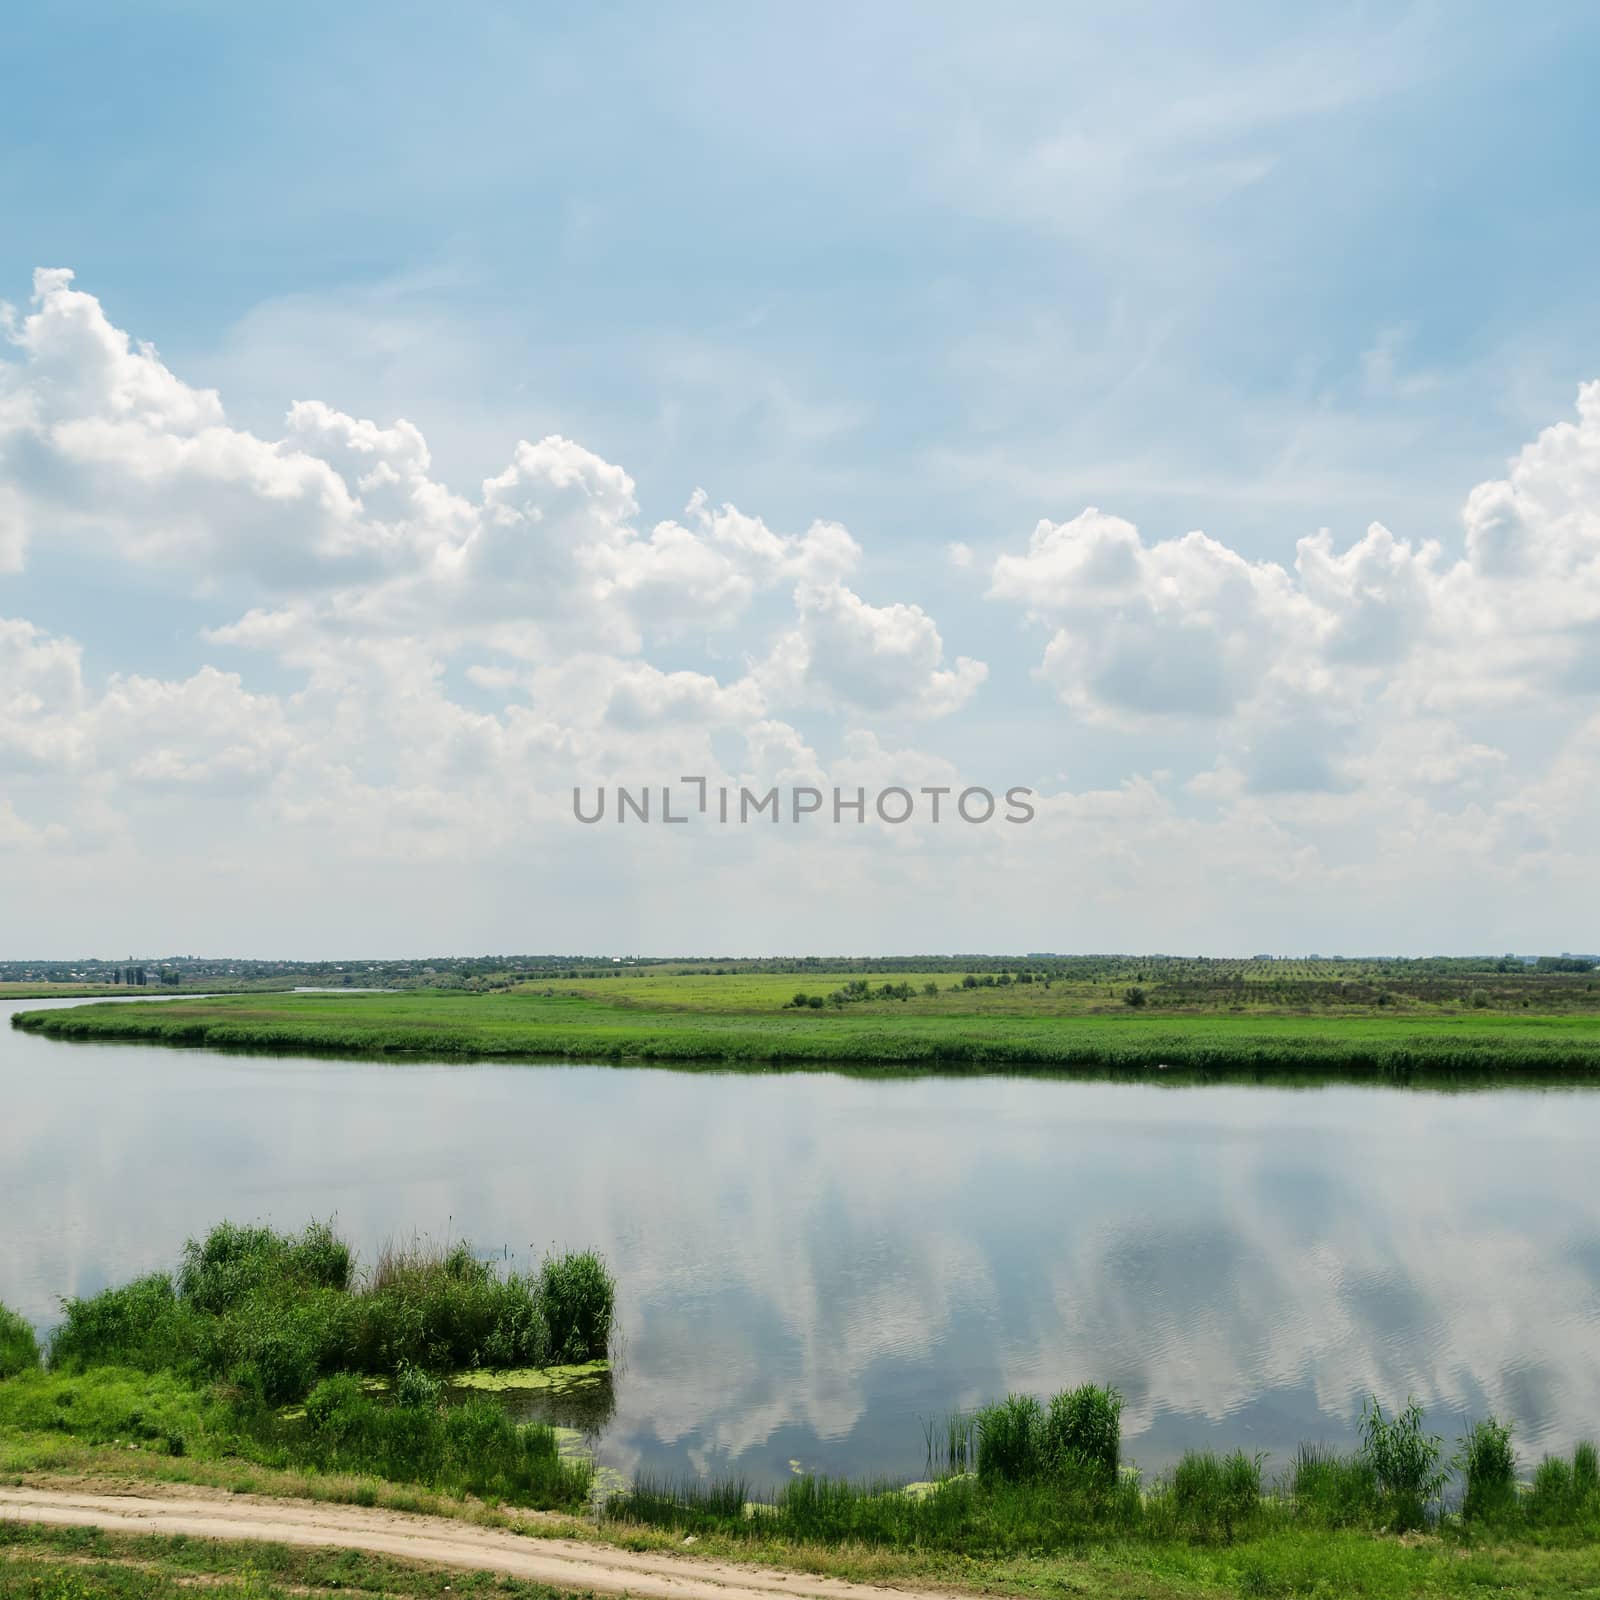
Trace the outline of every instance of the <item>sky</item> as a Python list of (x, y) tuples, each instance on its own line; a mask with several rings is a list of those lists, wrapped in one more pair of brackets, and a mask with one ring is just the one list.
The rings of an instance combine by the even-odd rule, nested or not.
[[(1600, 690), (1600, 108), (1600, 19), (1588, 5), (968, 7), (302, 6), (39, 6), (10, 21), (0, 149), (0, 956), (1137, 951), (1326, 954), (1595, 950)], [(1031, 790), (1029, 820), (931, 818), (929, 789)], [(692, 775), (735, 796), (735, 821), (660, 822)], [(866, 817), (791, 814), (795, 793), (866, 795)], [(778, 789), (782, 817), (737, 821), (737, 796)], [(652, 791), (652, 822), (615, 817), (618, 786)], [(874, 800), (903, 788), (914, 814), (891, 824)]]

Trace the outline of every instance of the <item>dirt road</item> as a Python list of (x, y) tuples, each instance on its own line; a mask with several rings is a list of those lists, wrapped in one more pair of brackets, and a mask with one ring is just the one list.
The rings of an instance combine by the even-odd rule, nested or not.
[(652, 1552), (640, 1553), (570, 1539), (530, 1536), (447, 1519), (380, 1509), (163, 1487), (159, 1491), (121, 1494), (72, 1489), (0, 1487), (0, 1519), (99, 1528), (118, 1533), (167, 1534), (353, 1549), (451, 1567), (498, 1572), (568, 1590), (649, 1597), (653, 1600), (772, 1600), (775, 1595), (812, 1600), (936, 1600), (935, 1592), (881, 1588), (803, 1574)]

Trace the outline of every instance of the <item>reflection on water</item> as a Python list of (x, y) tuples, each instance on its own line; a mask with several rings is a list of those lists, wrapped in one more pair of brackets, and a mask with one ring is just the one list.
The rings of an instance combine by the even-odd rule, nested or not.
[(390, 1235), (451, 1233), (526, 1262), (551, 1245), (599, 1247), (619, 1276), (624, 1356), (605, 1398), (600, 1459), (626, 1472), (740, 1471), (759, 1484), (787, 1478), (791, 1460), (829, 1472), (917, 1474), (924, 1464), (921, 1420), (1016, 1389), (1043, 1392), (1093, 1377), (1126, 1393), (1125, 1448), (1151, 1468), (1197, 1442), (1290, 1454), (1300, 1438), (1349, 1442), (1364, 1394), (1422, 1398), (1440, 1432), (1490, 1409), (1515, 1418), (1525, 1457), (1600, 1429), (1600, 1197), (1589, 1173), (1600, 1128), (1600, 1093), (1516, 1089), (1458, 1096), (1342, 1084), (1309, 1090), (969, 1076), (889, 1079), (493, 1065), (406, 1066), (55, 1043), (0, 1026), (0, 1298), (44, 1326), (56, 1319), (56, 1298), (172, 1261), (182, 1240), (225, 1215), (291, 1226), (331, 1213), (366, 1257)]

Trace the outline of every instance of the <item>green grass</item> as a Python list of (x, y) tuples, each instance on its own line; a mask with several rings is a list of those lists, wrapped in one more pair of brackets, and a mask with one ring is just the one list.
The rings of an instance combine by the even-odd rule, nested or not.
[[(1247, 1539), (1227, 1548), (1119, 1548), (994, 1560), (927, 1552), (899, 1554), (811, 1549), (794, 1553), (802, 1569), (857, 1581), (1022, 1596), (1071, 1595), (1093, 1600), (1214, 1600), (1240, 1596), (1354, 1597), (1358, 1600), (1409, 1600), (1413, 1597), (1516, 1600), (1593, 1594), (1600, 1558), (1593, 1549), (1506, 1550), (1430, 1542), (1402, 1546), (1340, 1535), (1301, 1535)], [(473, 1600), (493, 1595), (513, 1600), (555, 1600), (556, 1590), (491, 1573), (436, 1567), (360, 1552), (166, 1535), (141, 1535), (0, 1523), (0, 1595), (7, 1600), (173, 1600), (199, 1592), (228, 1599), (287, 1600), (291, 1597), (393, 1596), (400, 1600)], [(694, 1553), (725, 1554), (721, 1546), (703, 1544)]]
[[(1586, 1072), (1600, 1064), (1600, 1012), (1547, 1015), (1474, 1009), (1310, 1014), (1180, 1012), (1161, 1008), (1055, 1011), (1053, 1001), (1028, 999), (1033, 1015), (978, 1010), (968, 991), (906, 1001), (871, 1002), (820, 1011), (746, 1007), (747, 996), (730, 991), (730, 1008), (714, 1009), (698, 987), (708, 979), (616, 981), (606, 998), (563, 992), (468, 994), (421, 991), (359, 995), (243, 996), (20, 1013), (15, 1025), (64, 1040), (129, 1040), (178, 1045), (438, 1057), (908, 1066), (1040, 1066), (1121, 1071), (1340, 1071), (1389, 1073)], [(638, 1004), (630, 995), (681, 981), (680, 1005)]]
[(17, 1314), (0, 1304), (0, 1380), (38, 1367), (40, 1352), (31, 1326)]
[(53, 1528), (35, 1524), (0, 1522), (0, 1596), (7, 1600), (117, 1600), (191, 1600), (195, 1593), (255, 1600), (303, 1600), (304, 1596), (366, 1594), (418, 1600), (467, 1600), (491, 1595), (512, 1600), (557, 1600), (558, 1590), (492, 1573), (428, 1566), (364, 1552), (306, 1548), (266, 1542), (201, 1539), (180, 1535), (128, 1536), (84, 1528)]
[(273, 1471), (381, 1479), (452, 1496), (473, 1495), (523, 1507), (575, 1509), (587, 1503), (594, 1478), (588, 1460), (563, 1455), (556, 1432), (546, 1425), (515, 1423), (500, 1404), (482, 1395), (447, 1404), (438, 1396), (405, 1400), (369, 1392), (349, 1373), (324, 1380), (313, 1389), (304, 1406), (288, 1411), (261, 1405), (226, 1388), (167, 1373), (101, 1365), (80, 1371), (31, 1373), (0, 1383), (0, 1435), (14, 1448), (27, 1441), (37, 1448), (51, 1439), (181, 1460), (244, 1460)]

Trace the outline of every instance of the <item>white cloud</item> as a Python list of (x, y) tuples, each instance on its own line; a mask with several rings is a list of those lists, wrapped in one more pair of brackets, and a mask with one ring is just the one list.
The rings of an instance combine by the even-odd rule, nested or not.
[(777, 702), (842, 706), (869, 713), (902, 713), (917, 717), (938, 717), (959, 710), (970, 701), (987, 676), (986, 664), (961, 655), (947, 664), (942, 638), (932, 618), (918, 606), (900, 603), (882, 607), (871, 605), (843, 583), (833, 582), (799, 588), (799, 626), (779, 639), (757, 675)]
[(25, 620), (0, 618), (0, 773), (22, 769), (69, 768), (83, 764), (88, 755), (88, 736), (78, 720), (84, 701), (80, 647), (74, 641), (51, 637)]
[[(730, 947), (727, 906), (803, 887), (815, 918), (783, 933), (786, 947), (829, 943), (843, 894), (862, 941), (1046, 948), (1111, 944), (1263, 948), (1314, 903), (1331, 926), (1429, 943), (1509, 907), (1537, 928), (1584, 916), (1600, 881), (1589, 837), (1600, 754), (1600, 384), (1466, 501), (1463, 538), (1407, 539), (1376, 523), (1342, 548), (1327, 531), (1301, 538), (1284, 564), (1250, 557), (1205, 532), (1147, 541), (1130, 522), (1093, 508), (1037, 528), (990, 567), (989, 598), (1036, 630), (1035, 672), (1057, 706), (1012, 717), (1026, 684), (984, 696), (989, 670), (918, 603), (872, 593), (874, 567), (854, 534), (823, 519), (790, 534), (698, 491), (678, 517), (640, 525), (639, 494), (627, 471), (559, 434), (514, 445), (507, 465), (467, 495), (442, 482), (417, 427), (360, 420), (316, 399), (295, 402), (277, 439), (231, 426), (216, 392), (186, 385), (59, 272), (39, 275), (32, 312), (5, 324), (14, 359), (0, 361), (0, 568), (44, 547), (166, 582), (196, 616), (195, 659), (157, 671), (116, 656), (111, 630), (73, 625), (83, 644), (18, 618), (0, 621), (0, 843), (22, 894), (38, 852), (96, 862), (111, 882), (127, 863), (229, 862), (245, 837), (326, 864), (352, 859), (462, 870), (461, 904), (498, 895), (505, 861), (523, 861), (531, 883), (587, 871), (603, 886), (577, 912), (596, 944), (619, 904), (643, 918), (689, 914), (694, 927), (657, 922), (662, 946)], [(691, 837), (573, 844), (572, 785), (671, 782), (686, 772), (720, 783), (1026, 785), (1038, 791), (1036, 824), (992, 834), (921, 828)], [(690, 861), (711, 890), (686, 913), (671, 892)], [(943, 581), (978, 566), (973, 549), (956, 544)]]

